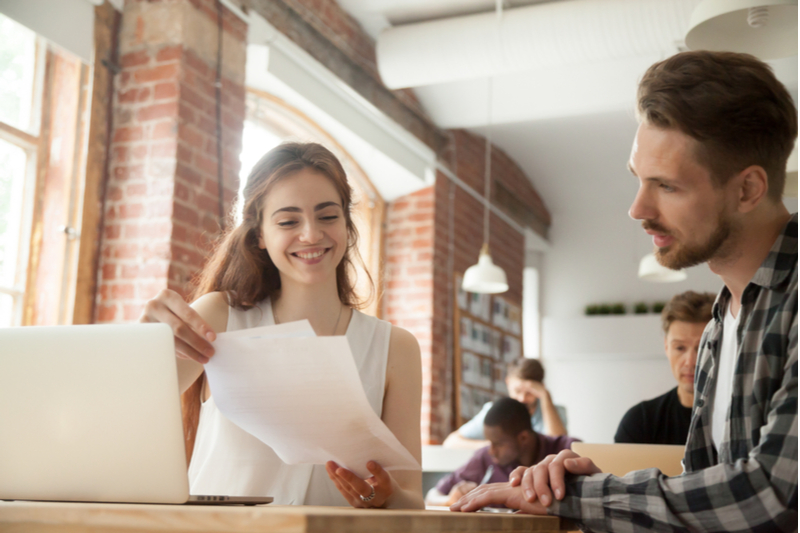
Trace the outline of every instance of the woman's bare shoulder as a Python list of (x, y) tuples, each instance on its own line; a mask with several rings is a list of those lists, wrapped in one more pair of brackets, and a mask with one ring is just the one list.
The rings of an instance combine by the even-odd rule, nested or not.
[(420, 351), (419, 342), (413, 334), (406, 330), (397, 326), (392, 326), (389, 347), (388, 360), (390, 368), (397, 365), (414, 365), (418, 366), (420, 363)]
[(217, 333), (226, 332), (227, 326), (229, 308), (226, 293), (222, 292), (210, 292), (201, 296), (194, 301), (191, 306), (209, 325)]

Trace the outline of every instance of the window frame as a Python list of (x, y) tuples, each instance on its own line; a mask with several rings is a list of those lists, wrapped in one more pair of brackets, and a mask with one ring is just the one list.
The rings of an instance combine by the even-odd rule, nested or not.
[(41, 36), (35, 35), (34, 76), (31, 93), (31, 103), (28, 127), (26, 131), (0, 120), (0, 139), (23, 150), (26, 158), (22, 190), (22, 205), (19, 212), (17, 249), (13, 285), (0, 285), (0, 293), (9, 295), (12, 299), (12, 305), (10, 326), (19, 326), (23, 324), (29, 260), (37, 176), (41, 149), (40, 125), (43, 100), (47, 45)]

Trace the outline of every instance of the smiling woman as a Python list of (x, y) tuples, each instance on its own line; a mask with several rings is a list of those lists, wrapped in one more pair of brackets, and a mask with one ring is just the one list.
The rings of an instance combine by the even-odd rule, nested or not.
[(191, 308), (174, 292), (165, 290), (147, 304), (141, 321), (167, 323), (174, 329), (179, 381), (184, 394), (186, 436), (196, 436), (189, 472), (192, 493), (274, 496), (276, 503), (370, 507), (422, 508), (421, 471), (386, 471), (372, 460), (365, 465), (372, 475), (366, 480), (330, 461), (327, 465), (289, 465), (282, 462), (273, 450), (227, 420), (216, 407), (201, 366), (212, 358), (216, 333), (306, 319), (318, 335), (346, 335), (368, 400), (374, 411), (419, 462), (421, 456), (420, 441), (421, 368), (419, 344), (409, 332), (356, 310), (364, 302), (355, 292), (354, 265), (358, 263), (358, 234), (352, 216), (352, 192), (342, 165), (328, 149), (317, 143), (284, 143), (269, 151), (253, 168), (244, 187), (242, 223), (228, 230), (203, 270)]
[(326, 146), (341, 163), (352, 191), (352, 218), (359, 235), (358, 251), (363, 261), (355, 266), (355, 293), (366, 303), (360, 309), (367, 314), (381, 317), (381, 291), (373, 291), (373, 280), (376, 287), (381, 287), (383, 264), (382, 250), (385, 202), (368, 176), (353, 156), (331, 135), (321, 126), (298, 109), (273, 95), (256, 89), (248, 88), (246, 96), (246, 117), (242, 139), (241, 166), (240, 179), (241, 185), (239, 205), (242, 205), (242, 193), (248, 174), (265, 152), (283, 141), (315, 142)]

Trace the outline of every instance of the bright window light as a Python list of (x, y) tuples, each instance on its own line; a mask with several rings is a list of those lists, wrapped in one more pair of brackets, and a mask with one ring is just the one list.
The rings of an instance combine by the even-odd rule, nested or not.
[(282, 142), (281, 138), (269, 130), (247, 119), (244, 124), (242, 143), (242, 150), (240, 154), (240, 180), (236, 220), (237, 224), (242, 221), (243, 192), (246, 182), (248, 176), (255, 165), (267, 152)]
[(31, 126), (31, 114), (33, 102), (32, 98), (36, 64), (36, 34), (0, 13), (0, 121), (27, 132)]

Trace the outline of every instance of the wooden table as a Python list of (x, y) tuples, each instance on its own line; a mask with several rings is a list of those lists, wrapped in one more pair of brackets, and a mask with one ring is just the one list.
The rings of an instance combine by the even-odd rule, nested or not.
[(481, 513), (454, 513), (447, 511), (370, 510), (346, 508), (303, 506), (196, 506), (37, 502), (0, 502), (0, 532), (84, 533), (176, 532), (254, 532), (289, 533), (421, 533), (504, 532), (555, 532), (567, 530), (567, 524), (556, 517), (541, 517), (507, 514)]

